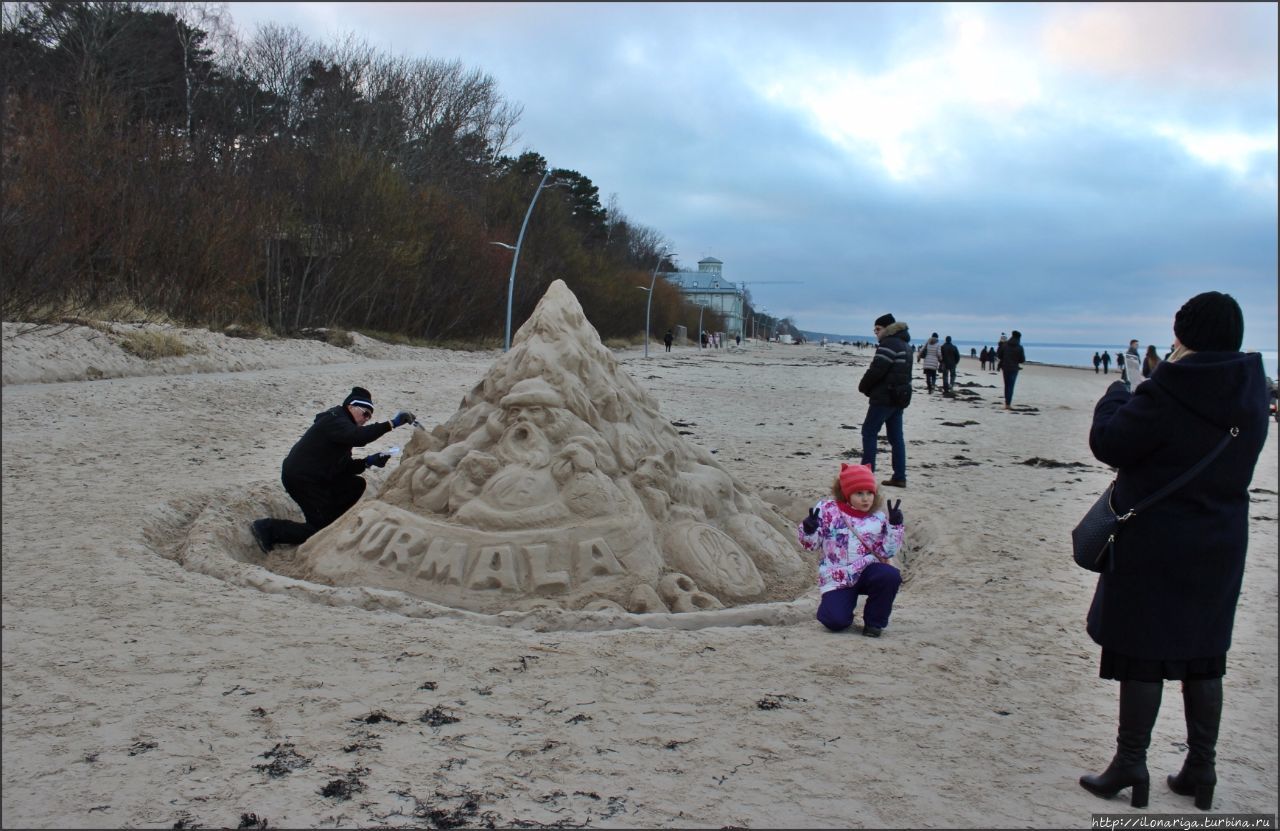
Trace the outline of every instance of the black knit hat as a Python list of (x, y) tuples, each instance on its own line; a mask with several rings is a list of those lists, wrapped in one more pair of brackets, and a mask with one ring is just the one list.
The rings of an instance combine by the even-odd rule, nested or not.
[(891, 314), (885, 314), (876, 319), (874, 324), (875, 326), (886, 327), (896, 322), (894, 316)]
[(368, 390), (360, 387), (353, 387), (352, 391), (346, 398), (343, 403), (344, 407), (354, 404), (366, 408), (372, 413), (374, 407), (372, 401), (372, 397)]
[(1238, 351), (1242, 345), (1244, 326), (1242, 311), (1235, 299), (1228, 295), (1214, 290), (1197, 295), (1186, 302), (1175, 315), (1174, 332), (1181, 344), (1194, 351)]

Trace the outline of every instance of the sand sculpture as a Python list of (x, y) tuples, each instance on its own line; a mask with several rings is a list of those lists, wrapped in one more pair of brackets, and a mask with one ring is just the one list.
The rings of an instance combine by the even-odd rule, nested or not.
[(303, 577), (321, 583), (395, 589), (448, 606), (487, 613), (549, 606), (575, 610), (621, 609), (630, 612), (689, 612), (798, 597), (813, 582), (789, 523), (718, 464), (707, 450), (687, 442), (659, 412), (658, 403), (619, 366), (565, 284), (556, 280), (511, 344), (443, 426), (417, 431), (376, 498), (368, 498), (298, 549), (296, 565)]

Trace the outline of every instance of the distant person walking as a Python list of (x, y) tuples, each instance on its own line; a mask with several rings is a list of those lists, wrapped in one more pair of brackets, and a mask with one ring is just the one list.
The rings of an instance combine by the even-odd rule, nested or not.
[(1161, 359), (1154, 345), (1149, 345), (1143, 360), (1142, 369), (1143, 378), (1150, 378), (1152, 374), (1160, 363)]
[(1102, 362), (1102, 358), (1098, 352), (1095, 352), (1093, 356), (1092, 361), (1095, 370), (1095, 374), (1099, 373), (1099, 368)]
[[(1121, 380), (1132, 385), (1138, 380), (1129, 378), (1126, 364), (1122, 355), (1117, 355), (1117, 364), (1121, 371)], [(1138, 339), (1131, 339), (1125, 354), (1140, 358), (1139, 343)]]
[(1101, 359), (1103, 374), (1109, 374), (1109, 367), (1111, 362), (1110, 353), (1106, 351), (1102, 351)]
[(1005, 333), (1001, 333), (997, 345), (993, 351), (992, 356), (994, 364), (992, 368), (993, 372), (1001, 370), (1003, 361), (1002, 356), (1004, 346), (1007, 342), (1008, 338)]
[(946, 336), (941, 348), (942, 362), (941, 367), (942, 377), (943, 395), (950, 396), (954, 395), (954, 388), (956, 381), (956, 374), (961, 355), (957, 346), (952, 343), (951, 336)]
[(1021, 333), (1014, 329), (1011, 336), (997, 348), (997, 359), (1004, 382), (1004, 409), (1012, 409), (1011, 404), (1018, 373), (1026, 359), (1024, 350), (1021, 344)]
[(926, 390), (930, 395), (935, 389), (938, 371), (941, 364), (941, 345), (938, 339), (938, 335), (935, 331), (922, 347), (920, 356), (926, 381)]
[(878, 340), (877, 350), (859, 384), (859, 391), (870, 399), (862, 427), (862, 463), (875, 470), (878, 437), (881, 427), (885, 427), (891, 449), (892, 477), (881, 482), (892, 487), (906, 487), (906, 451), (903, 424), (904, 409), (910, 404), (911, 392), (912, 351), (907, 324), (896, 321), (892, 314), (886, 314), (876, 319), (873, 331)]
[(664, 336), (665, 352), (671, 352), (674, 337), (672, 330), (668, 329)]

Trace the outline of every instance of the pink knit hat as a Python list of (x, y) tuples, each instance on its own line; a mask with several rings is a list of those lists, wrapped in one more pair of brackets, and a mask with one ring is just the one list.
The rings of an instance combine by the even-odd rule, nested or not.
[(865, 465), (842, 463), (839, 475), (840, 488), (847, 500), (853, 492), (863, 491), (876, 492), (877, 488), (875, 477), (870, 467)]

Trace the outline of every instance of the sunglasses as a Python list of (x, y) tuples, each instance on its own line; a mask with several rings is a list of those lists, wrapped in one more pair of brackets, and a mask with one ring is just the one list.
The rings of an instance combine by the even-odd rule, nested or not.
[(373, 410), (362, 407), (357, 407), (356, 409), (363, 414), (366, 419), (372, 418)]

